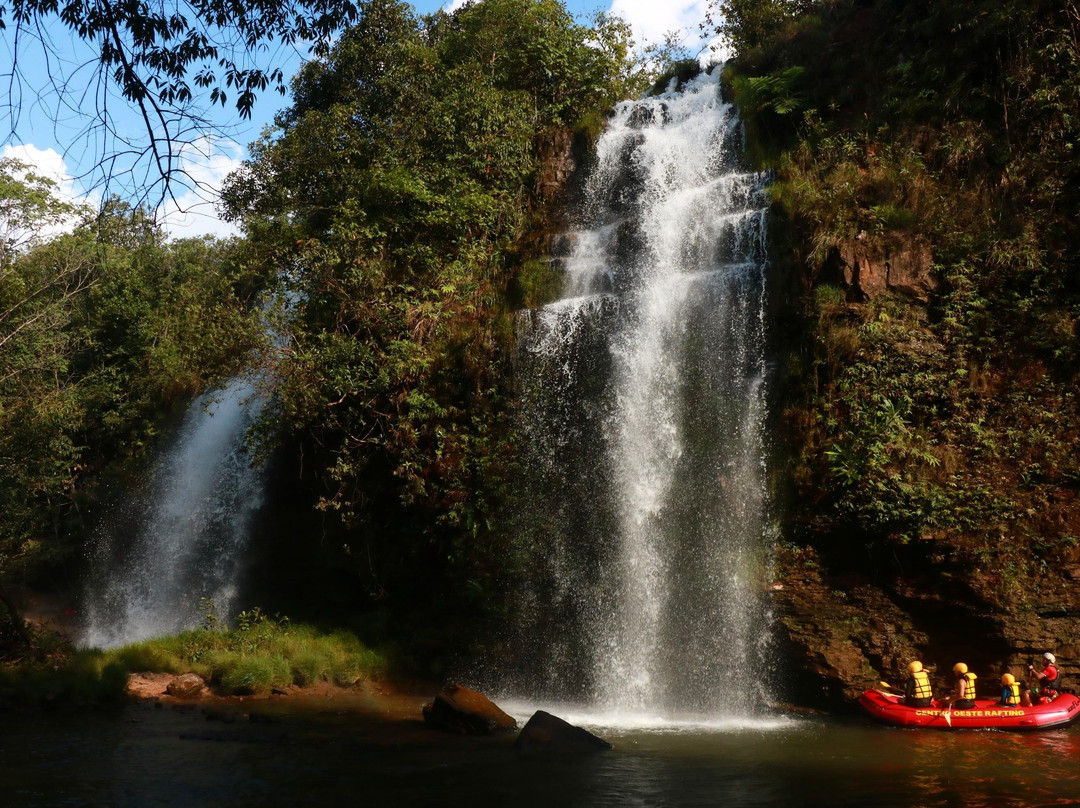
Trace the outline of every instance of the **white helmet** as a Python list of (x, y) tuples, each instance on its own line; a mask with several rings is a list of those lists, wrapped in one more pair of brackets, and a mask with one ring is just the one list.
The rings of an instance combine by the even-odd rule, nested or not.
[(1052, 664), (1056, 664), (1056, 659), (1054, 654), (1049, 652), (1043, 653), (1043, 658)]

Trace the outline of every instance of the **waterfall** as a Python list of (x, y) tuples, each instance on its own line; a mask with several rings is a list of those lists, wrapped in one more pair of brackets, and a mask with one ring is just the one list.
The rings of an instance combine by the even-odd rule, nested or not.
[(160, 457), (145, 480), (143, 494), (113, 518), (100, 535), (93, 553), (81, 644), (106, 648), (198, 627), (211, 603), (216, 615), (228, 616), (233, 610), (251, 519), (262, 503), (263, 485), (261, 470), (252, 467), (244, 445), (247, 430), (257, 416), (262, 404), (251, 381), (239, 376), (220, 391), (199, 397), (186, 412), (171, 449)]
[(521, 519), (522, 547), (539, 553), (518, 633), (531, 689), (552, 697), (584, 696), (594, 708), (610, 712), (662, 715), (749, 715), (768, 693), (760, 661), (768, 633), (764, 591), (769, 559), (764, 429), (766, 387), (765, 280), (765, 175), (744, 168), (740, 125), (732, 108), (719, 98), (719, 69), (663, 94), (619, 105), (600, 138), (584, 194), (582, 227), (561, 238), (565, 297), (521, 316), (521, 367), (528, 505)]

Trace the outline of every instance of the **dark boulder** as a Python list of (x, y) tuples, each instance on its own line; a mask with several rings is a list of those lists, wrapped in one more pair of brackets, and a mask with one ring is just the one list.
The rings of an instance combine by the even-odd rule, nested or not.
[(514, 744), (514, 749), (524, 753), (547, 752), (555, 752), (577, 754), (610, 750), (613, 746), (606, 741), (579, 727), (570, 724), (564, 720), (541, 710), (534, 713), (520, 733)]
[(422, 710), (425, 721), (430, 725), (441, 730), (458, 734), (483, 735), (512, 730), (517, 727), (517, 722), (482, 694), (459, 685), (451, 684), (442, 690), (430, 704), (424, 706)]

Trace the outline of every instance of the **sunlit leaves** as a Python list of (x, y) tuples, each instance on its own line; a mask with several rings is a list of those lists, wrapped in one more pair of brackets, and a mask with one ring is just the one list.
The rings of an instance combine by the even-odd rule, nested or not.
[(288, 326), (290, 343), (281, 361), (281, 393), (269, 407), (278, 431), (292, 434), (306, 447), (305, 464), (317, 476), (320, 509), (339, 515), (347, 535), (367, 537), (366, 576), (378, 571), (381, 588), (410, 564), (444, 562), (448, 542), (476, 538), (492, 520), (495, 507), (487, 498), (501, 485), (512, 449), (509, 419), (511, 327), (505, 300), (528, 232), (543, 222), (543, 205), (535, 196), (540, 142), (585, 117), (600, 115), (626, 85), (626, 29), (611, 22), (598, 32), (578, 25), (556, 0), (491, 0), (419, 20), (403, 2), (375, 0), (334, 46), (327, 59), (307, 64), (293, 83), (294, 103), (277, 121), (280, 130), (257, 146), (257, 157), (230, 181), (225, 198), (231, 215), (243, 221), (270, 274), (289, 266), (283, 277), (300, 298)]

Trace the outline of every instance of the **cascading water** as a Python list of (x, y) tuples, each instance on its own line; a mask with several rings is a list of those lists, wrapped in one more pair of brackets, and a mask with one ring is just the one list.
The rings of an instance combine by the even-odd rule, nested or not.
[(767, 677), (759, 663), (769, 631), (764, 596), (770, 543), (765, 478), (765, 176), (743, 169), (741, 129), (732, 108), (720, 101), (717, 69), (675, 91), (618, 106), (598, 144), (596, 159), (585, 190), (584, 228), (565, 237), (566, 298), (522, 315), (524, 397), (530, 507), (521, 522), (525, 547), (542, 548), (521, 629), (530, 688), (550, 697), (585, 696), (595, 710), (643, 715), (750, 715)]
[[(246, 433), (262, 407), (251, 380), (238, 377), (220, 391), (198, 398), (186, 413), (171, 450), (161, 457), (150, 473), (143, 496), (101, 534), (93, 559), (81, 643), (86, 646), (107, 648), (196, 627), (205, 618), (209, 603), (219, 616), (232, 613), (251, 518), (262, 504), (263, 480), (261, 470), (252, 467), (244, 445)], [(133, 522), (132, 536), (123, 536), (125, 522)]]

